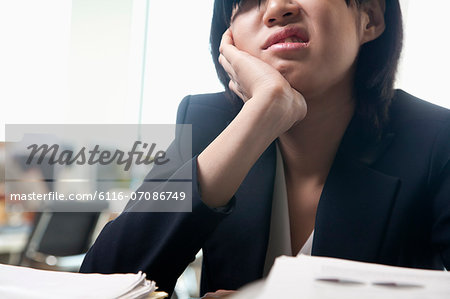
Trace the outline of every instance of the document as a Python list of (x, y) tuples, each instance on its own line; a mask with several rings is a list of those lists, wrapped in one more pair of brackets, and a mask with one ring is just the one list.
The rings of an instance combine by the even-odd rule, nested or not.
[[(155, 292), (155, 282), (146, 279), (146, 275), (141, 272), (134, 274), (88, 274), (64, 272), (41, 270), (18, 266), (4, 265), (0, 264), (0, 298), (16, 299), (59, 298), (93, 298), (98, 299), (127, 298), (148, 298), (150, 294)], [(161, 298), (157, 293), (155, 298)]]
[(328, 298), (339, 299), (358, 299), (362, 298), (369, 299), (386, 299), (391, 298), (400, 299), (404, 298), (439, 299), (450, 298), (450, 273), (443, 271), (413, 269), (389, 266), (331, 258), (300, 255), (296, 257), (284, 256), (277, 258), (266, 280), (246, 287), (232, 299), (247, 298), (270, 299), (279, 298), (297, 298), (320, 299)]

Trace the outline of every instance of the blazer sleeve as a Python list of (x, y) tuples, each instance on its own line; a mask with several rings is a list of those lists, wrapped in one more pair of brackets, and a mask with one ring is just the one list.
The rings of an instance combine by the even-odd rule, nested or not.
[(450, 117), (436, 139), (434, 154), (432, 158), (430, 181), (431, 181), (430, 190), (432, 194), (433, 214), (432, 241), (441, 255), (443, 263), (446, 269), (450, 271)]
[[(146, 178), (148, 179), (160, 177), (162, 173), (170, 175), (169, 180), (176, 177), (187, 170), (192, 171), (192, 212), (133, 212), (134, 209), (139, 209), (139, 202), (128, 206), (118, 217), (105, 226), (93, 245), (87, 253), (79, 272), (116, 273), (135, 273), (139, 271), (145, 272), (148, 278), (155, 281), (161, 290), (172, 293), (177, 280), (189, 263), (193, 261), (197, 253), (211, 234), (222, 220), (232, 211), (234, 204), (234, 197), (230, 202), (229, 206), (224, 209), (211, 209), (202, 202), (199, 191), (197, 176), (197, 154), (192, 157), (183, 157), (179, 148), (180, 144), (183, 140), (183, 133), (177, 132), (175, 140), (167, 150), (167, 156), (176, 158), (171, 159), (169, 165), (159, 166), (155, 165)], [(186, 118), (190, 99), (186, 96), (181, 103), (178, 110), (177, 119), (177, 124), (183, 124)], [(151, 184), (146, 180), (137, 191), (163, 191), (167, 189), (167, 183)]]

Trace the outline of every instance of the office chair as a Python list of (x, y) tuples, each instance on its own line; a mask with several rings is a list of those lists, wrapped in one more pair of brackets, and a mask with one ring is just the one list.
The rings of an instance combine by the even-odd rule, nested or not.
[(29, 238), (20, 260), (19, 265), (51, 270), (78, 271), (85, 253), (86, 253), (95, 238), (99, 225), (103, 226), (106, 222), (104, 213), (98, 212), (43, 212), (36, 215), (34, 228)]

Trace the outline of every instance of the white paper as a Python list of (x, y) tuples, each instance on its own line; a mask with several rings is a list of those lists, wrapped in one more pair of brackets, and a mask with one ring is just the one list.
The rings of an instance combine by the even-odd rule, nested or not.
[[(301, 255), (297, 257), (282, 256), (276, 259), (274, 266), (258, 295), (251, 297), (260, 299), (277, 298), (298, 298), (319, 299), (330, 298), (337, 299), (341, 298), (350, 299), (356, 298), (375, 299), (384, 299), (393, 298), (397, 299), (408, 298), (435, 299), (450, 298), (450, 273), (443, 271), (423, 270), (395, 267), (330, 258)], [(376, 283), (386, 284), (390, 283), (395, 284), (390, 286), (380, 285)], [(328, 281), (321, 281), (320, 279), (329, 280), (336, 279), (336, 282)], [(240, 296), (245, 299), (245, 290)]]
[(148, 295), (155, 290), (155, 283), (145, 279), (145, 274), (140, 272), (137, 274), (87, 274), (63, 272), (40, 270), (24, 267), (5, 265), (0, 265), (0, 298), (16, 299), (59, 298), (93, 298), (98, 299), (109, 298), (137, 298)]

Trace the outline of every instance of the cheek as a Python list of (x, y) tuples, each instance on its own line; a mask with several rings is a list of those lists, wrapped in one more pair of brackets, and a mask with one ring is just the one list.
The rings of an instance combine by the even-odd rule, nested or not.
[(238, 49), (245, 51), (255, 56), (258, 56), (258, 51), (260, 46), (259, 41), (257, 37), (258, 31), (258, 25), (257, 21), (259, 17), (253, 13), (250, 12), (245, 14), (241, 15), (234, 20), (230, 27), (233, 36), (234, 44)]
[(344, 67), (346, 64), (348, 67), (353, 63), (356, 58), (359, 48), (357, 29), (355, 21), (352, 15), (348, 15), (350, 12), (346, 14), (338, 13), (335, 11), (331, 11), (324, 15), (328, 17), (321, 18), (318, 28), (321, 31), (316, 35), (320, 36), (321, 50), (319, 53), (323, 60), (330, 64)]
[(238, 24), (233, 23), (230, 27), (231, 27), (232, 34), (233, 36), (234, 44), (238, 49), (242, 50), (247, 51), (249, 47), (249, 36), (251, 36), (251, 32), (249, 28), (238, 23)]

